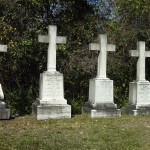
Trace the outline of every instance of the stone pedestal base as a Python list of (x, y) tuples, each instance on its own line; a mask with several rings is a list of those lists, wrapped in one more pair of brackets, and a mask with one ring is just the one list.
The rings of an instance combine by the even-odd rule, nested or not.
[(113, 80), (108, 79), (104, 80), (95, 78), (96, 79), (91, 79), (89, 82), (89, 102), (94, 104), (105, 103), (113, 103)]
[(36, 101), (35, 103), (33, 103), (32, 107), (32, 111), (33, 115), (35, 115), (38, 121), (39, 120), (43, 120), (53, 118), (57, 119), (64, 118), (71, 118), (71, 106), (66, 104), (53, 104), (49, 105), (51, 104), (45, 105), (47, 104), (42, 105), (37, 103)]
[(84, 113), (88, 113), (91, 117), (92, 118), (110, 117), (115, 117), (119, 116), (117, 117), (121, 116), (121, 112), (120, 109), (117, 109), (117, 105), (112, 103), (97, 104), (96, 106), (91, 105), (93, 104), (87, 103), (86, 103), (84, 107), (83, 105), (82, 112)]
[(150, 82), (146, 81), (144, 82), (131, 82), (129, 85), (129, 102), (126, 107), (125, 109), (125, 113), (130, 114), (135, 116), (138, 115), (150, 115)]
[(121, 116), (120, 110), (118, 109), (116, 104), (114, 104), (113, 99), (113, 80), (107, 79), (99, 79), (95, 78), (90, 80), (89, 89), (89, 101), (84, 105), (82, 110), (84, 114), (85, 113), (89, 113), (92, 118), (106, 117), (110, 117)]
[(4, 102), (0, 102), (0, 119), (10, 119), (10, 110), (5, 108), (7, 107), (6, 106)]
[(67, 104), (67, 100), (64, 97), (64, 91), (63, 74), (60, 73), (56, 71), (57, 72), (45, 72), (41, 74), (40, 75), (40, 83), (39, 98), (37, 98), (35, 103), (33, 103), (32, 107), (32, 111), (33, 115), (35, 115), (38, 120), (41, 120), (53, 118), (59, 119), (57, 118), (71, 118), (71, 106)]
[(150, 115), (150, 105), (143, 106), (145, 105), (141, 106), (143, 105), (140, 106), (132, 104), (129, 104), (127, 105), (125, 110), (126, 114), (135, 115), (133, 116), (142, 115)]

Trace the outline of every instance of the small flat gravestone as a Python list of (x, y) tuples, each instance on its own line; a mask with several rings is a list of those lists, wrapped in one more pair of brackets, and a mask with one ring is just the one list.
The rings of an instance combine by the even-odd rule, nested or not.
[(38, 40), (39, 42), (48, 43), (49, 43), (48, 49), (47, 62), (47, 71), (44, 71), (46, 72), (40, 74), (40, 83), (39, 98), (37, 98), (35, 103), (33, 103), (32, 108), (32, 112), (37, 118), (39, 120), (47, 119), (52, 118), (71, 118), (71, 106), (67, 104), (67, 100), (65, 99), (64, 98), (64, 91), (63, 78), (63, 74), (62, 74), (57, 71), (56, 70), (56, 43), (66, 43), (66, 37), (57, 36), (57, 28), (58, 27), (50, 25), (52, 26), (49, 26), (48, 35), (49, 36), (39, 35)]
[[(2, 101), (4, 98), (4, 96), (1, 84), (0, 85), (0, 119), (9, 119), (10, 117), (10, 110), (8, 109), (6, 109), (6, 104), (3, 102)], [(7, 52), (7, 45), (0, 45), (0, 52)]]
[(117, 105), (115, 103), (114, 105), (113, 88), (113, 81), (106, 77), (106, 73), (107, 55), (107, 51), (115, 51), (115, 45), (109, 44), (107, 44), (107, 35), (103, 34), (100, 34), (98, 38), (99, 42), (100, 43), (92, 43), (89, 45), (89, 49), (91, 50), (95, 50), (100, 51), (98, 58), (98, 67), (97, 74), (96, 78), (90, 80), (89, 87), (89, 99), (87, 103), (83, 106), (83, 111), (84, 113), (88, 113), (90, 114), (92, 118), (101, 117), (109, 117), (120, 116), (121, 114), (119, 109), (117, 109)]
[(126, 107), (125, 108), (125, 112), (128, 114), (134, 115), (135, 116), (139, 114), (142, 115), (150, 115), (150, 82), (145, 79), (145, 59), (146, 57), (150, 57), (150, 51), (145, 51), (145, 42), (141, 41), (140, 40), (137, 44), (137, 50), (132, 50), (129, 52), (130, 56), (135, 57), (139, 57), (138, 60), (137, 65), (137, 69), (136, 80), (132, 82), (129, 83), (129, 101)]

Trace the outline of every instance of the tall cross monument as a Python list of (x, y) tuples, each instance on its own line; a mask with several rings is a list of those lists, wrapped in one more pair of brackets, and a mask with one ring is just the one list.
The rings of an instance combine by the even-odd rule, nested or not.
[(115, 45), (111, 44), (107, 44), (107, 35), (105, 34), (100, 34), (98, 37), (98, 43), (90, 43), (89, 45), (89, 49), (91, 50), (95, 50), (100, 51), (98, 57), (97, 75), (96, 78), (92, 79), (90, 79), (89, 88), (89, 99), (87, 103), (86, 102), (83, 108), (83, 112), (88, 113), (90, 114), (92, 118), (103, 117), (108, 117), (121, 116), (119, 108), (118, 110), (116, 104), (114, 104), (113, 89), (113, 80), (111, 80), (106, 76), (107, 64), (107, 52), (110, 51), (115, 51)]
[(43, 43), (47, 43), (49, 44), (48, 48), (47, 61), (47, 71), (44, 72), (40, 74), (40, 83), (39, 96), (33, 104), (32, 107), (32, 111), (38, 120), (42, 120), (52, 118), (71, 118), (71, 106), (67, 104), (67, 100), (64, 97), (64, 89), (63, 74), (56, 71), (56, 44), (58, 43), (62, 44), (66, 43), (66, 37), (58, 36), (57, 35), (57, 26), (50, 25), (48, 28), (48, 35), (39, 35), (38, 37), (38, 41)]
[(139, 114), (144, 115), (150, 115), (150, 82), (145, 79), (145, 59), (146, 57), (150, 57), (150, 51), (145, 51), (145, 42), (141, 41), (140, 41), (138, 42), (137, 43), (137, 50), (131, 50), (129, 51), (129, 55), (133, 57), (139, 57), (137, 63), (137, 67), (136, 80), (132, 82), (129, 83), (129, 101), (127, 105), (125, 110), (127, 114), (131, 114), (135, 116)]

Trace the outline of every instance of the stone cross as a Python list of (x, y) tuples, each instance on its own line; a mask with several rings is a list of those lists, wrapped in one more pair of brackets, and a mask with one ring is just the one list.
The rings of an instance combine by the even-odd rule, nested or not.
[(58, 36), (57, 35), (57, 26), (50, 25), (48, 28), (48, 34), (47, 36), (43, 35), (39, 35), (38, 37), (38, 41), (41, 42), (45, 43), (49, 43), (48, 49), (47, 62), (47, 71), (54, 72), (56, 71), (56, 43), (66, 43), (66, 37)]
[[(0, 45), (0, 52), (7, 52), (7, 45)], [(3, 91), (0, 83), (0, 100), (4, 99), (4, 96)]]
[(116, 48), (115, 45), (109, 44), (107, 44), (107, 35), (105, 34), (100, 34), (98, 37), (99, 43), (90, 43), (89, 45), (89, 49), (91, 50), (95, 50), (100, 51), (98, 58), (97, 77), (95, 78), (106, 79), (107, 79), (106, 75), (107, 57), (107, 51), (115, 51)]
[(150, 57), (150, 51), (145, 51), (145, 42), (141, 41), (140, 41), (138, 42), (137, 43), (137, 50), (130, 50), (129, 52), (130, 56), (135, 57), (139, 57), (137, 64), (137, 76), (136, 78), (138, 78), (135, 80), (140, 81), (146, 81), (145, 76), (145, 59), (146, 57)]

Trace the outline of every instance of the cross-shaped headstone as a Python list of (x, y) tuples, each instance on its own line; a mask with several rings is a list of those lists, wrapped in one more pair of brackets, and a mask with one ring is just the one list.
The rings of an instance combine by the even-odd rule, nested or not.
[(97, 77), (95, 78), (106, 79), (107, 79), (106, 75), (107, 57), (107, 51), (115, 51), (116, 48), (115, 45), (109, 44), (107, 44), (107, 35), (105, 34), (100, 34), (98, 37), (99, 43), (90, 43), (89, 45), (89, 49), (91, 50), (95, 50), (100, 51), (98, 58)]
[(139, 57), (137, 64), (137, 79), (135, 80), (140, 81), (146, 81), (145, 76), (145, 59), (146, 57), (150, 57), (150, 51), (145, 51), (145, 42), (141, 41), (140, 41), (138, 42), (137, 43), (137, 50), (130, 50), (129, 52), (130, 56), (135, 57)]
[(58, 36), (57, 35), (57, 26), (50, 25), (48, 28), (48, 34), (47, 36), (43, 35), (39, 35), (38, 37), (38, 41), (41, 42), (45, 43), (49, 43), (48, 49), (47, 60), (47, 71), (54, 72), (56, 71), (56, 44), (59, 43), (66, 43), (66, 37)]

